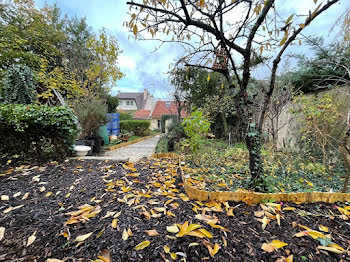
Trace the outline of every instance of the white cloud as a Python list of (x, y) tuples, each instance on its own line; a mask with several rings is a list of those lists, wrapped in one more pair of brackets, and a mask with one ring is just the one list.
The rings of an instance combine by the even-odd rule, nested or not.
[(123, 55), (119, 56), (118, 60), (118, 64), (121, 68), (123, 72), (123, 68), (128, 68), (126, 69), (133, 70), (135, 68), (136, 64), (132, 58), (131, 57), (127, 57), (127, 56), (126, 56)]

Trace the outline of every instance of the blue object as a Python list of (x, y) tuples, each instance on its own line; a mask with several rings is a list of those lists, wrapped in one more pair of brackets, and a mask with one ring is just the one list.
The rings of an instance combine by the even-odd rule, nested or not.
[(117, 113), (107, 113), (107, 117), (108, 121), (107, 125), (108, 135), (116, 135), (118, 136), (120, 132), (119, 114)]

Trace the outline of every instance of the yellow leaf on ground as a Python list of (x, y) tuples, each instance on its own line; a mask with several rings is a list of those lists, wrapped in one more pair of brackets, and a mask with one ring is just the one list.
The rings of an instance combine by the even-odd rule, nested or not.
[(148, 236), (157, 236), (160, 234), (154, 229), (150, 230), (147, 230), (145, 231)]
[(168, 232), (173, 233), (178, 233), (179, 231), (179, 229), (176, 224), (175, 224), (171, 226), (167, 226), (166, 228)]
[(319, 226), (319, 230), (325, 232), (329, 232), (329, 228), (325, 226), (321, 225)]
[(13, 194), (14, 199), (15, 198), (21, 195), (21, 192), (16, 192), (18, 193)]
[(264, 230), (266, 227), (269, 221), (266, 216), (264, 216), (262, 222), (262, 229)]
[(296, 209), (297, 208), (291, 207), (286, 207), (282, 209), (284, 210), (282, 211), (292, 211)]
[(5, 227), (0, 227), (0, 242), (3, 238), (5, 233)]
[(44, 192), (46, 190), (45, 186), (42, 186), (39, 190), (41, 191), (39, 192)]
[(22, 200), (24, 200), (28, 198), (29, 194), (29, 192), (28, 192), (24, 194), (22, 198)]
[(311, 237), (315, 239), (320, 238), (326, 239), (326, 236), (322, 233), (317, 231), (311, 230), (310, 230), (306, 232), (308, 233), (307, 234), (311, 236)]
[(212, 257), (216, 256), (214, 255), (217, 254), (218, 250), (219, 252), (220, 247), (216, 242), (213, 249), (210, 253), (210, 249), (209, 252)]
[(201, 228), (197, 230), (202, 233), (204, 235), (209, 238), (212, 238), (213, 236), (210, 232), (203, 228)]
[(133, 248), (136, 250), (141, 250), (147, 247), (148, 245), (149, 247), (150, 241), (144, 241), (140, 243)]
[(176, 260), (177, 258), (177, 254), (175, 253), (171, 253), (170, 255), (173, 260)]
[(26, 246), (28, 247), (30, 245), (34, 242), (36, 238), (35, 234), (37, 233), (35, 231), (32, 236), (31, 234), (30, 238), (29, 236), (28, 238)]
[(307, 231), (302, 231), (300, 232), (299, 232), (293, 235), (293, 237), (300, 237), (307, 236)]
[(271, 243), (263, 243), (261, 247), (261, 249), (267, 252), (273, 252), (275, 250), (275, 246)]
[(284, 246), (288, 245), (288, 244), (278, 240), (274, 240), (270, 243), (272, 243), (276, 249), (278, 249), (284, 247)]
[(115, 217), (112, 221), (112, 225), (111, 223), (112, 228), (116, 228), (117, 226), (118, 219), (116, 218)]
[(228, 232), (231, 231), (219, 225), (214, 224), (212, 223), (208, 223), (211, 227), (223, 230), (224, 231)]
[(165, 245), (166, 246), (163, 246), (164, 251), (165, 253), (169, 253), (170, 251), (170, 247)]
[(328, 245), (329, 247), (333, 247), (338, 249), (342, 251), (346, 250), (337, 244), (333, 243)]
[(127, 240), (129, 236), (127, 231), (125, 230), (127, 229), (124, 229), (122, 234), (122, 238), (125, 242)]
[(76, 242), (81, 242), (85, 240), (90, 237), (93, 233), (93, 232), (86, 234), (77, 236), (75, 239)]
[(344, 252), (334, 247), (328, 247), (322, 246), (318, 246), (318, 249), (326, 250), (327, 251), (340, 254)]
[(53, 258), (50, 258), (45, 261), (47, 262), (64, 262), (64, 260), (57, 259)]

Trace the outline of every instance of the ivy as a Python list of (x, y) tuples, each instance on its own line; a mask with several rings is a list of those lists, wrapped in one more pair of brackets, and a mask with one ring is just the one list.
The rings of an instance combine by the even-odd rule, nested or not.
[(76, 117), (69, 108), (63, 107), (52, 107), (41, 105), (0, 104), (0, 140), (4, 143), (0, 150), (2, 152), (8, 152), (32, 157), (36, 155), (42, 158), (64, 157), (68, 152), (75, 141), (78, 132), (77, 121)]

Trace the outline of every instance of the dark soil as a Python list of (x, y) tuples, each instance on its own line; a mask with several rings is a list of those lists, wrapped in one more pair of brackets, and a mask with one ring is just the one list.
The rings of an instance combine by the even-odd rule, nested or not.
[[(297, 209), (283, 212), (280, 227), (274, 219), (264, 229), (253, 212), (262, 210), (261, 206), (250, 206), (243, 203), (229, 202), (230, 207), (234, 207), (234, 216), (228, 216), (222, 204), (222, 212), (215, 212), (203, 203), (188, 200), (180, 193), (184, 193), (181, 182), (176, 160), (166, 159), (157, 160), (151, 159), (135, 164), (136, 171), (122, 163), (108, 161), (68, 160), (59, 163), (53, 162), (43, 165), (31, 165), (14, 168), (7, 165), (0, 166), (0, 195), (9, 195), (9, 201), (0, 201), (0, 226), (6, 228), (4, 236), (0, 243), (0, 261), (44, 261), (48, 258), (54, 258), (66, 261), (87, 261), (97, 258), (101, 250), (106, 249), (110, 252), (112, 261), (173, 261), (169, 254), (164, 253), (163, 245), (168, 245), (177, 256), (178, 262), (186, 255), (186, 261), (273, 261), (294, 254), (294, 261), (350, 261), (350, 223), (341, 216), (335, 205), (322, 203), (308, 204), (283, 203), (282, 207), (291, 206)], [(212, 259), (202, 239), (192, 236), (173, 238), (176, 234), (168, 232), (166, 227), (175, 223), (182, 224), (186, 221), (201, 225), (213, 234), (213, 238), (206, 240), (213, 244), (218, 243), (221, 248)], [(295, 224), (300, 224), (315, 230), (321, 225), (329, 227), (331, 240), (345, 249), (342, 255), (317, 249), (321, 242), (308, 236), (302, 237), (293, 237), (294, 233), (304, 230)], [(65, 225), (70, 216), (64, 214), (76, 210), (83, 204), (101, 207), (102, 211), (87, 222)], [(203, 210), (197, 210), (199, 215), (205, 210), (205, 214), (217, 217), (219, 225), (230, 230), (227, 232), (210, 226), (204, 221), (195, 218), (194, 204)], [(289, 245), (269, 253), (261, 249), (262, 244), (274, 240), (281, 240)], [(117, 213), (121, 211), (116, 228), (112, 227), (112, 217), (104, 218), (108, 211)], [(150, 245), (141, 250), (133, 250), (136, 245), (146, 240), (151, 241)], [(91, 236), (79, 244), (74, 240), (78, 236), (92, 232)], [(166, 207), (175, 217), (156, 211), (154, 207)], [(133, 234), (126, 240), (122, 239), (123, 230), (130, 228)], [(148, 236), (144, 230), (156, 229), (159, 236)], [(35, 232), (36, 240), (27, 247), (27, 239)], [(152, 213), (159, 217), (146, 218), (144, 211)], [(4, 214), (9, 207), (16, 207), (23, 206)], [(30, 195), (25, 199), (21, 199), (27, 191)], [(62, 232), (69, 232), (70, 237), (63, 236)], [(22, 192), (18, 197), (12, 197), (16, 192)], [(166, 204), (169, 199), (173, 202)]]

